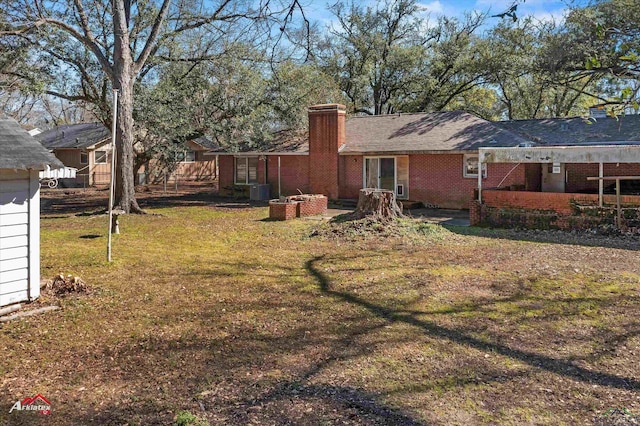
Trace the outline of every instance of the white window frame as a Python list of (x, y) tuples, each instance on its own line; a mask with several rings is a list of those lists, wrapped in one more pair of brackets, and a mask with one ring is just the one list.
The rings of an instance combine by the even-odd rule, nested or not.
[[(246, 185), (257, 184), (259, 181), (258, 175), (259, 161), (259, 156), (242, 156), (240, 157), (234, 157), (234, 167), (233, 171), (234, 175), (234, 185)], [(238, 161), (244, 161), (245, 163), (246, 171), (245, 182), (237, 182), (237, 167)], [(256, 182), (250, 182), (249, 179), (250, 174), (249, 169), (249, 159), (253, 158), (257, 159), (256, 168)]]
[[(478, 178), (478, 173), (469, 173), (467, 170), (467, 163), (469, 158), (471, 158), (475, 157), (478, 162), (479, 160), (479, 154), (464, 154), (463, 157), (463, 177), (466, 178)], [(486, 163), (482, 163), (482, 175), (483, 179), (487, 179), (487, 170)]]
[[(179, 163), (191, 163), (196, 162), (196, 151), (194, 150), (186, 150), (177, 154), (177, 159)], [(193, 156), (193, 160), (189, 160), (188, 161), (187, 156), (190, 152)], [(180, 153), (182, 157), (182, 159), (180, 159)]]
[[(85, 151), (80, 151), (80, 157), (79, 164), (84, 165), (88, 164), (89, 158), (89, 154)], [(83, 155), (85, 159), (85, 161), (81, 161), (83, 160)]]
[[(108, 162), (108, 152), (104, 150), (95, 150), (97, 151), (93, 151), (94, 155), (94, 164), (107, 164)], [(99, 158), (98, 153), (104, 153), (104, 156), (103, 156), (101, 161), (98, 161)]]

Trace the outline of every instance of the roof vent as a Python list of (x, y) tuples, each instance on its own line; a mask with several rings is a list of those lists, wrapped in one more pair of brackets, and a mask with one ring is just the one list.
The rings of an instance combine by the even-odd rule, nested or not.
[(561, 131), (567, 131), (568, 129), (568, 123), (561, 123), (560, 128)]

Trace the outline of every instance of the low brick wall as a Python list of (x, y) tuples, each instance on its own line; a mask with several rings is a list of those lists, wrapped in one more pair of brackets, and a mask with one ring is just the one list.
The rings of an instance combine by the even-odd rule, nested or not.
[[(551, 193), (520, 191), (484, 190), (482, 194), (483, 201), (482, 205), (475, 200), (469, 204), (470, 212), (470, 222), (472, 226), (483, 225), (495, 227), (545, 229), (591, 229), (606, 225), (613, 225), (615, 221), (616, 211), (615, 211), (616, 197), (610, 194), (603, 196), (604, 208), (598, 208), (598, 194)], [(638, 227), (637, 223), (640, 218), (640, 196), (632, 196), (626, 195), (621, 197), (621, 205), (626, 208), (623, 213), (623, 226)]]
[[(575, 203), (583, 205), (598, 205), (598, 194), (562, 193), (522, 191), (490, 190), (483, 190), (482, 194), (483, 204), (489, 206), (496, 208), (514, 208), (532, 210), (552, 210), (561, 214), (569, 214), (573, 213), (573, 206)], [(640, 206), (640, 196), (628, 195), (621, 195), (621, 204), (624, 206)], [(616, 195), (607, 194), (603, 196), (603, 204), (616, 205)]]
[(270, 208), (269, 217), (274, 220), (289, 220), (298, 217), (303, 217), (323, 214), (327, 210), (328, 204), (328, 198), (323, 195), (310, 195), (305, 194), (287, 197), (283, 201), (277, 200), (271, 200), (269, 203)]
[(269, 218), (275, 220), (286, 220), (295, 219), (297, 212), (297, 203), (293, 202), (281, 202), (278, 200), (271, 200), (269, 203)]

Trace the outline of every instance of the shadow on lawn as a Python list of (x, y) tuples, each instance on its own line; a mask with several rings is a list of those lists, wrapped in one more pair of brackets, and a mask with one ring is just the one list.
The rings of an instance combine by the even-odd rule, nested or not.
[[(332, 367), (356, 358), (371, 356), (382, 341), (370, 341), (371, 335), (387, 326), (387, 322), (370, 316), (367, 312), (350, 312), (338, 318), (325, 317), (326, 309), (316, 303), (317, 291), (302, 299), (281, 297), (277, 291), (265, 289), (264, 296), (224, 305), (215, 301), (200, 305), (190, 316), (170, 311), (155, 319), (160, 324), (193, 324), (179, 335), (149, 333), (125, 339), (114, 347), (104, 348), (95, 358), (108, 361), (102, 367), (105, 371), (118, 370), (127, 384), (126, 388), (132, 399), (79, 410), (66, 406), (67, 424), (172, 424), (176, 404), (194, 414), (207, 418), (211, 424), (243, 425), (248, 424), (326, 424), (410, 426), (426, 425), (409, 412), (386, 404), (380, 395), (365, 390), (358, 386), (327, 379), (322, 375)], [(223, 327), (225, 335), (200, 333), (211, 324), (218, 323), (226, 314), (231, 320)], [(296, 274), (309, 277), (304, 268), (280, 266), (278, 272), (285, 280)], [(295, 310), (295, 322), (269, 316), (274, 312), (288, 313)], [(248, 264), (235, 265), (244, 274), (256, 275)], [(388, 344), (409, 342), (410, 336), (383, 341)], [(209, 276), (212, 271), (203, 271), (201, 276)], [(302, 312), (304, 320), (296, 318)], [(73, 403), (82, 406), (82, 401)]]
[(622, 377), (618, 375), (593, 371), (579, 366), (569, 361), (558, 359), (543, 355), (511, 348), (502, 344), (484, 341), (454, 329), (441, 326), (429, 321), (418, 319), (413, 315), (370, 302), (352, 294), (331, 289), (331, 281), (327, 275), (321, 271), (317, 264), (324, 261), (325, 255), (316, 257), (306, 262), (306, 269), (317, 281), (322, 292), (326, 294), (346, 302), (363, 307), (375, 315), (390, 322), (402, 322), (419, 328), (429, 335), (435, 337), (445, 339), (454, 343), (465, 345), (487, 352), (494, 352), (507, 357), (521, 361), (535, 368), (543, 369), (553, 373), (569, 377), (579, 381), (602, 386), (627, 390), (640, 390), (640, 381), (631, 377)]
[[(142, 209), (172, 207), (207, 206), (231, 209), (244, 209), (254, 207), (264, 207), (268, 203), (257, 201), (250, 201), (246, 199), (237, 199), (220, 196), (215, 187), (209, 188), (199, 188), (173, 193), (169, 189), (166, 193), (161, 191), (135, 193), (137, 200)], [(53, 214), (60, 218), (62, 214), (75, 214), (81, 216), (87, 216), (105, 213), (109, 195), (108, 191), (91, 189), (86, 191), (80, 190), (69, 190), (51, 191), (41, 194), (41, 213), (49, 215)]]
[(466, 236), (475, 236), (487, 238), (504, 239), (519, 241), (573, 245), (622, 249), (635, 251), (640, 250), (640, 236), (631, 234), (627, 235), (611, 234), (613, 235), (593, 234), (583, 231), (575, 233), (565, 231), (553, 230), (536, 230), (470, 227), (441, 224), (441, 226), (454, 233)]

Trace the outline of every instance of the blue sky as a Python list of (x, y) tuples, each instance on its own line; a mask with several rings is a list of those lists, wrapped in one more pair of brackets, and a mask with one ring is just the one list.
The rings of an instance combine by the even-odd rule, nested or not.
[[(436, 18), (440, 16), (461, 16), (466, 12), (479, 11), (494, 14), (504, 12), (513, 4), (513, 0), (420, 0), (419, 3), (432, 18)], [(526, 0), (518, 5), (517, 16), (531, 15), (540, 20), (552, 20), (561, 21), (566, 11), (573, 5), (585, 5), (587, 0)], [(300, 3), (305, 5), (304, 9), (309, 19), (318, 21), (322, 23), (330, 23), (333, 17), (327, 9), (329, 5), (334, 4), (335, 0), (304, 0)], [(364, 0), (362, 4), (374, 4), (376, 0)]]

